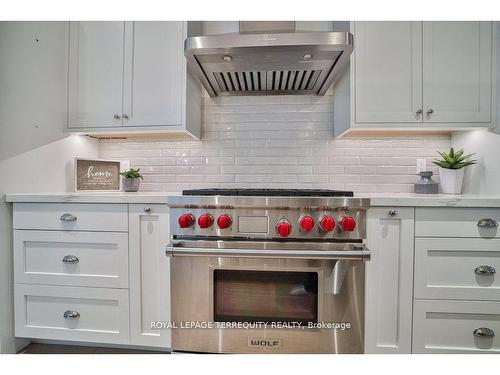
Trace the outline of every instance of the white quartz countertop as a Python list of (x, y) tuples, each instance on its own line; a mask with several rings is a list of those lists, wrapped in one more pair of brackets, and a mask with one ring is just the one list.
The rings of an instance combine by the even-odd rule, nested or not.
[[(82, 203), (122, 203), (157, 204), (165, 203), (168, 196), (176, 195), (180, 195), (180, 192), (147, 192), (129, 193), (111, 192), (109, 193), (41, 193), (7, 194), (5, 198), (6, 202), (59, 203), (69, 202)], [(385, 194), (359, 194), (355, 197), (362, 198), (371, 198), (371, 206), (442, 207), (500, 207), (500, 195), (474, 195), (470, 194), (458, 195), (449, 195), (439, 194), (435, 195), (415, 194), (397, 194), (387, 193)]]
[(371, 206), (381, 206), (420, 207), (484, 207), (489, 208), (500, 207), (500, 195), (482, 195), (468, 194), (458, 195), (436, 194), (416, 194), (412, 193), (404, 194), (390, 194), (361, 194), (357, 195), (358, 198), (362, 197), (366, 198), (370, 198), (370, 202)]
[(92, 193), (60, 193), (6, 194), (5, 199), (6, 202), (18, 203), (22, 202), (29, 203), (63, 203), (67, 202), (82, 203), (122, 203), (157, 204), (166, 203), (167, 196), (180, 195), (182, 192), (139, 192), (135, 193), (119, 192), (96, 192)]

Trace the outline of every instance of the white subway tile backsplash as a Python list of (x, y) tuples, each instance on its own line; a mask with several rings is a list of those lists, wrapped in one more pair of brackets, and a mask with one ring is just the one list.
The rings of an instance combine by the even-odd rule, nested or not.
[(236, 175), (234, 180), (238, 183), (253, 183), (251, 184), (260, 183), (265, 183), (266, 181), (266, 175), (264, 174), (249, 174), (245, 175)]
[(164, 166), (162, 171), (157, 173), (171, 174), (169, 175), (176, 174), (188, 174), (191, 172), (191, 168), (193, 167), (187, 166)]
[(204, 177), (206, 182), (215, 183), (231, 183), (235, 182), (235, 176), (233, 175), (224, 175), (216, 174), (214, 175), (208, 174)]
[(399, 192), (413, 192), (413, 183), (417, 180), (415, 164), (417, 158), (426, 158), (429, 171), (437, 172), (437, 168), (430, 163), (438, 150), (450, 148), (450, 137), (442, 134), (432, 135), (390, 137), (376, 135), (359, 139), (350, 138), (337, 140), (333, 138), (333, 97), (331, 90), (324, 96), (272, 96), (204, 98), (203, 141), (133, 140), (99, 140), (100, 157), (124, 160), (130, 160), (132, 168), (140, 168), (144, 176), (141, 191), (179, 191), (190, 188), (218, 187), (235, 188), (281, 188), (285, 187), (302, 188), (323, 188), (352, 190), (358, 193)]
[(260, 173), (265, 174), (295, 174), (312, 173), (312, 166), (298, 166), (276, 165), (266, 165), (264, 166), (252, 166), (248, 172), (254, 174)]
[(204, 165), (206, 166), (194, 166), (190, 167), (190, 173), (197, 174), (220, 174), (220, 169), (221, 167), (215, 165), (213, 166)]

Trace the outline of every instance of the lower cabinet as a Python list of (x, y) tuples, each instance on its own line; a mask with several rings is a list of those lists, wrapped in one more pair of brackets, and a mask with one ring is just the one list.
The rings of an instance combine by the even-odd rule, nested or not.
[(414, 305), (413, 353), (420, 353), (500, 353), (500, 338), (498, 334), (500, 330), (500, 302), (480, 301), (427, 300), (415, 300)]
[(169, 229), (168, 206), (159, 204), (155, 205), (148, 205), (130, 204), (129, 210), (130, 299), (131, 344), (158, 347), (170, 347), (170, 329), (152, 329), (152, 322), (168, 322), (170, 318), (170, 260), (165, 254), (165, 248), (169, 239)]
[(371, 258), (366, 265), (365, 330), (365, 353), (411, 353), (413, 268), (414, 216), (414, 208), (402, 207), (375, 207), (368, 210), (367, 235), (367, 245), (371, 252)]
[[(15, 335), (19, 337), (51, 340), (143, 346), (165, 349), (170, 349), (170, 330), (152, 328), (152, 322), (170, 322), (170, 262), (164, 251), (169, 239), (168, 207), (163, 204), (144, 205), (140, 204), (107, 204), (63, 203), (56, 206), (50, 203), (14, 204), (14, 263)], [(64, 217), (64, 213), (73, 215), (75, 225), (57, 229)], [(44, 220), (29, 221), (26, 213), (37, 211)], [(114, 220), (106, 220), (101, 226), (102, 218), (112, 215)]]
[(453, 208), (433, 207), (433, 208), (416, 208), (415, 233), (415, 250), (414, 281), (415, 285), (413, 323), (413, 353), (500, 353), (500, 285), (496, 272), (500, 267), (499, 256), (500, 240), (498, 230), (499, 210), (488, 208)]
[(119, 288), (128, 288), (129, 281), (128, 270), (128, 233), (104, 232), (70, 231), (20, 230), (14, 230), (14, 274), (16, 283), (32, 284)]
[(15, 284), (15, 332), (18, 337), (104, 343), (129, 344), (129, 294), (127, 289), (112, 289), (39, 285)]
[(415, 243), (415, 285), (414, 298), (419, 299), (445, 299), (468, 300), (500, 300), (500, 280), (496, 273), (500, 268), (500, 238), (416, 238)]

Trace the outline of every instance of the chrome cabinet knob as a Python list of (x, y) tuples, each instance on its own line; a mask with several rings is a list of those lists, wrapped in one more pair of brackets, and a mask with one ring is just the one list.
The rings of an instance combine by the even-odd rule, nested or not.
[(418, 109), (416, 112), (417, 115), (419, 115), (423, 113), (423, 110), (422, 109)]
[(114, 119), (120, 119), (120, 115), (118, 114), (114, 114), (113, 118), (114, 116)]
[(481, 228), (494, 228), (498, 227), (498, 223), (496, 220), (489, 218), (484, 218), (480, 220), (479, 220), (477, 224), (478, 227)]
[(75, 264), (79, 263), (79, 258), (77, 256), (71, 255), (67, 255), (63, 257), (62, 262), (66, 264)]
[(76, 311), (74, 311), (68, 310), (64, 312), (63, 317), (66, 319), (76, 319), (80, 318), (80, 313)]
[(489, 328), (481, 327), (482, 328), (478, 328), (473, 331), (473, 335), (477, 337), (495, 337), (495, 332)]
[(390, 216), (394, 216), (393, 217), (398, 215), (398, 211), (394, 209), (392, 209), (388, 211), (388, 213)]
[(125, 113), (121, 116), (125, 119), (128, 119), (129, 118), (128, 114)]
[(492, 275), (496, 273), (496, 271), (494, 267), (487, 265), (481, 265), (476, 268), (474, 272), (479, 275)]
[(428, 109), (427, 112), (428, 116), (429, 115), (434, 113), (434, 110), (432, 109)]
[(143, 210), (146, 214), (150, 214), (152, 212), (152, 208), (150, 207), (145, 207)]
[(65, 214), (63, 214), (60, 218), (61, 221), (66, 222), (73, 222), (77, 221), (77, 217), (67, 213)]

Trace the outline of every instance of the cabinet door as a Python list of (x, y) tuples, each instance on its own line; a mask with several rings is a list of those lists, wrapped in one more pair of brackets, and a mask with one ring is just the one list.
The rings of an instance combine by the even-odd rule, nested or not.
[(492, 27), (491, 22), (423, 22), (423, 82), (424, 122), (491, 122), (492, 56)]
[(69, 105), (68, 128), (89, 128), (121, 126), (123, 78), (124, 38), (124, 22), (70, 22), (69, 68)]
[(185, 79), (186, 65), (183, 50), (183, 45), (186, 35), (185, 22), (174, 21), (166, 22), (146, 22), (126, 22), (125, 46), (124, 105), (123, 126), (182, 126), (182, 108), (185, 91)]
[(152, 322), (168, 322), (170, 318), (170, 262), (164, 251), (169, 239), (169, 228), (168, 207), (164, 205), (147, 205), (134, 204), (129, 206), (129, 242), (130, 276), (130, 310), (131, 332), (131, 344), (166, 348), (170, 348), (170, 329), (155, 329), (151, 327)]
[(354, 53), (355, 77), (355, 122), (360, 123), (419, 123), (423, 120), (419, 111), (422, 107), (422, 74), (421, 51), (421, 22), (354, 22), (355, 45)]
[(365, 353), (411, 353), (412, 291), (413, 269), (414, 227), (414, 208), (401, 208), (379, 207), (368, 210), (367, 237), (367, 243), (372, 255), (366, 266)]

